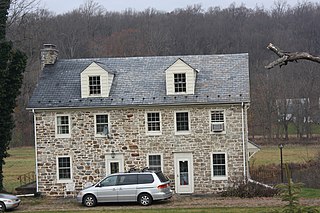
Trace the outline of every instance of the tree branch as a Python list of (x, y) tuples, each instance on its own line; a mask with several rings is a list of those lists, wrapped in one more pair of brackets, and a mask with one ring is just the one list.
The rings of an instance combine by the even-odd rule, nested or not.
[(271, 43), (267, 46), (268, 49), (272, 51), (279, 56), (279, 59), (276, 60), (270, 63), (266, 66), (265, 67), (266, 69), (270, 69), (274, 67), (279, 65), (280, 67), (284, 65), (287, 65), (288, 62), (292, 62), (294, 61), (296, 62), (303, 59), (305, 60), (309, 60), (315, 62), (320, 63), (320, 57), (318, 56), (314, 56), (306, 52), (285, 52), (280, 49), (276, 46)]

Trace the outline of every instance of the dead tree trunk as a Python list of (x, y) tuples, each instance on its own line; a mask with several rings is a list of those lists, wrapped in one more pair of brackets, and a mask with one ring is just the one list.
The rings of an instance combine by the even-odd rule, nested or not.
[(279, 65), (280, 67), (284, 65), (287, 65), (288, 62), (296, 62), (303, 59), (305, 60), (309, 60), (315, 62), (320, 63), (320, 57), (318, 56), (314, 56), (306, 52), (286, 52), (281, 50), (276, 46), (271, 43), (267, 46), (268, 49), (272, 51), (279, 56), (279, 59), (276, 60), (265, 66), (266, 69), (270, 69), (274, 67)]

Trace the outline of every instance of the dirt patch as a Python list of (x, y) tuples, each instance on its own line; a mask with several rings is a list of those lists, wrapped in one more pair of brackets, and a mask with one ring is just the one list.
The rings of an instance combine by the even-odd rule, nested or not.
[[(101, 204), (94, 208), (96, 210), (126, 209), (138, 209), (142, 208), (144, 209), (148, 208), (152, 209), (165, 208), (197, 208), (204, 207), (202, 208), (217, 207), (277, 207), (285, 205), (285, 202), (282, 202), (280, 198), (254, 198), (250, 199), (232, 198), (225, 198), (213, 196), (198, 196), (178, 195), (174, 195), (174, 197), (167, 201), (155, 202), (153, 205), (146, 207), (141, 206), (136, 203), (113, 203)], [(49, 198), (41, 197), (39, 198), (22, 198), (22, 202), (19, 208), (19, 212), (33, 212), (47, 210), (66, 210), (85, 211), (89, 209), (76, 202), (75, 198)], [(320, 206), (320, 199), (301, 199), (300, 202), (302, 205), (309, 206)]]

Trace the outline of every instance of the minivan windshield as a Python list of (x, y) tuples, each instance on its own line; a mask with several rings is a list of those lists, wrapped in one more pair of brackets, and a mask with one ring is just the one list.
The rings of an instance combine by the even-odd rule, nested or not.
[(170, 180), (160, 171), (158, 172), (156, 172), (156, 174), (161, 182), (166, 182)]

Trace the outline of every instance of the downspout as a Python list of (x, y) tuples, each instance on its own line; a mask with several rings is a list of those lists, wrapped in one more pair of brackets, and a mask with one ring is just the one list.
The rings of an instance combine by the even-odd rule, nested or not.
[(242, 113), (242, 137), (243, 153), (243, 161), (244, 169), (243, 173), (244, 177), (244, 180), (247, 181), (246, 166), (247, 166), (246, 163), (246, 149), (245, 134), (245, 130), (244, 115), (244, 111), (245, 105), (243, 101), (241, 105)]
[(36, 129), (36, 120), (35, 111), (33, 108), (32, 111), (34, 119), (34, 133), (35, 149), (35, 167), (36, 183), (36, 192), (38, 193), (39, 190), (38, 185), (38, 161), (37, 150)]

